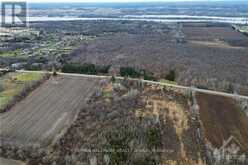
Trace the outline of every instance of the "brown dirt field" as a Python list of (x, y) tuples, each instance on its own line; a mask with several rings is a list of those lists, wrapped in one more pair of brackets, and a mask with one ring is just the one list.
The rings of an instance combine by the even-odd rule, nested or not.
[(248, 151), (248, 119), (246, 115), (242, 111), (238, 109), (238, 107), (233, 99), (228, 98), (220, 96), (216, 96), (204, 94), (199, 94), (199, 92), (196, 96), (200, 109), (200, 118), (203, 124), (205, 135), (207, 139), (213, 146), (218, 148), (222, 146), (224, 140), (226, 140), (232, 135), (239, 141), (242, 146), (244, 151)]
[(208, 41), (189, 41), (189, 43), (196, 45), (198, 45), (208, 47), (222, 48), (225, 49), (223, 48), (230, 49), (244, 49), (244, 47), (241, 47), (233, 46), (229, 44), (222, 41), (210, 41), (212, 42)]
[(5, 113), (0, 115), (1, 124), (0, 135), (1, 142), (8, 142), (16, 144), (31, 144), (35, 143), (42, 144), (46, 145), (51, 143), (56, 137), (59, 134), (66, 128), (70, 125), (73, 120), (79, 109), (84, 106), (88, 97), (90, 96), (97, 84), (97, 80), (94, 80), (86, 78), (66, 76), (59, 76), (55, 78), (52, 78), (43, 84), (23, 100), (12, 108), (11, 111)]
[(247, 37), (242, 34), (238, 32), (233, 30), (232, 27), (184, 27), (183, 30), (184, 33), (188, 39), (193, 40), (208, 40), (221, 39), (226, 40), (230, 39), (241, 40), (247, 40)]

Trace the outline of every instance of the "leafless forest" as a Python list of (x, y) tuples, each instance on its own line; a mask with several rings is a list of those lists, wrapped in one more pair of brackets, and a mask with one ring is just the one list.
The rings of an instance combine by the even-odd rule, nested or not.
[(140, 22), (113, 22), (109, 24), (105, 21), (92, 23), (82, 23), (81, 33), (95, 36), (93, 39), (86, 42), (68, 58), (71, 62), (90, 63), (101, 65), (110, 65), (117, 70), (122, 66), (130, 66), (139, 69), (144, 69), (153, 73), (158, 77), (162, 78), (172, 69), (176, 70), (177, 76), (177, 83), (185, 85), (194, 85), (200, 87), (228, 91), (232, 88), (236, 91), (244, 94), (247, 92), (248, 72), (248, 60), (247, 56), (248, 52), (248, 37), (243, 34), (236, 31), (229, 25), (221, 24), (206, 24), (200, 23), (192, 24), (171, 24)]

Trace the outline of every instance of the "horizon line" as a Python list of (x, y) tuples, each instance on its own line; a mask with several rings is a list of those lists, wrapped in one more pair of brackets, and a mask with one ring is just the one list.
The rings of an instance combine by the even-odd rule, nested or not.
[[(181, 3), (186, 2), (195, 3), (200, 2), (198, 3), (207, 2), (224, 2), (228, 3), (233, 2), (231, 3), (240, 2), (247, 2), (247, 0), (239, 0), (235, 1), (229, 0), (125, 0), (121, 1), (109, 0), (95, 0), (91, 1), (87, 0), (83, 2), (77, 1), (79, 0), (75, 0), (69, 1), (70, 0), (62, 1), (64, 0), (59, 1), (59, 0), (43, 1), (37, 0), (39, 1), (27, 0), (13, 0), (14, 3), (20, 1), (21, 2), (25, 1), (30, 4), (34, 4), (38, 3), (42, 4), (47, 3), (63, 3), (61, 4), (76, 3), (88, 4), (97, 3)], [(0, 0), (0, 3), (5, 2), (11, 2), (12, 0)]]
[(134, 3), (132, 4), (139, 3), (181, 3), (185, 2), (186, 4), (186, 2), (195, 3), (200, 3), (209, 2), (207, 3), (216, 2), (222, 2), (231, 3), (246, 2), (248, 3), (246, 0), (239, 0), (235, 1), (227, 0), (209, 0), (211, 1), (207, 0), (180, 0), (174, 1), (170, 0), (168, 1), (131, 1), (133, 2), (127, 1), (118, 2), (114, 1), (101, 1), (85, 2), (70, 1), (62, 2), (53, 1), (55, 2), (48, 1), (44, 2), (45, 1), (41, 2), (31, 2), (27, 1), (27, 3), (32, 4), (43, 4), (47, 3), (54, 4), (70, 4), (74, 3), (75, 5), (75, 3), (82, 4), (86, 4), (103, 3), (114, 3), (118, 4), (125, 3)]

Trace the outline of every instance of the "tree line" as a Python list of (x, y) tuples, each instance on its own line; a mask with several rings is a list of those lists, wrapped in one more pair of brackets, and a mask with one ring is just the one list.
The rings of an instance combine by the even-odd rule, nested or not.
[[(111, 67), (111, 65), (100, 65), (90, 64), (86, 63), (88, 64), (66, 64), (62, 67), (61, 71), (65, 73), (70, 73), (87, 74), (91, 75), (104, 74), (108, 74)], [(120, 67), (120, 76), (124, 77), (137, 78), (142, 78), (145, 80), (157, 81), (158, 79), (154, 74), (150, 72), (143, 69), (137, 69), (133, 67)], [(176, 80), (176, 72), (173, 68), (172, 70), (170, 70), (168, 74), (163, 77), (163, 78), (167, 80), (174, 81)]]

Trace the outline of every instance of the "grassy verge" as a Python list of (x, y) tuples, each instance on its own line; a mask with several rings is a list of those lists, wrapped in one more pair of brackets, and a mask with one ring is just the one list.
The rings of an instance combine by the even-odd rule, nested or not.
[(162, 83), (166, 83), (169, 84), (178, 85), (177, 82), (164, 79), (162, 79), (158, 82)]
[(1, 77), (0, 84), (0, 113), (3, 112), (4, 112), (9, 109), (9, 107), (19, 100), (20, 100), (20, 98), (24, 96), (32, 89), (43, 80), (46, 78), (45, 74), (37, 73), (9, 73)]

